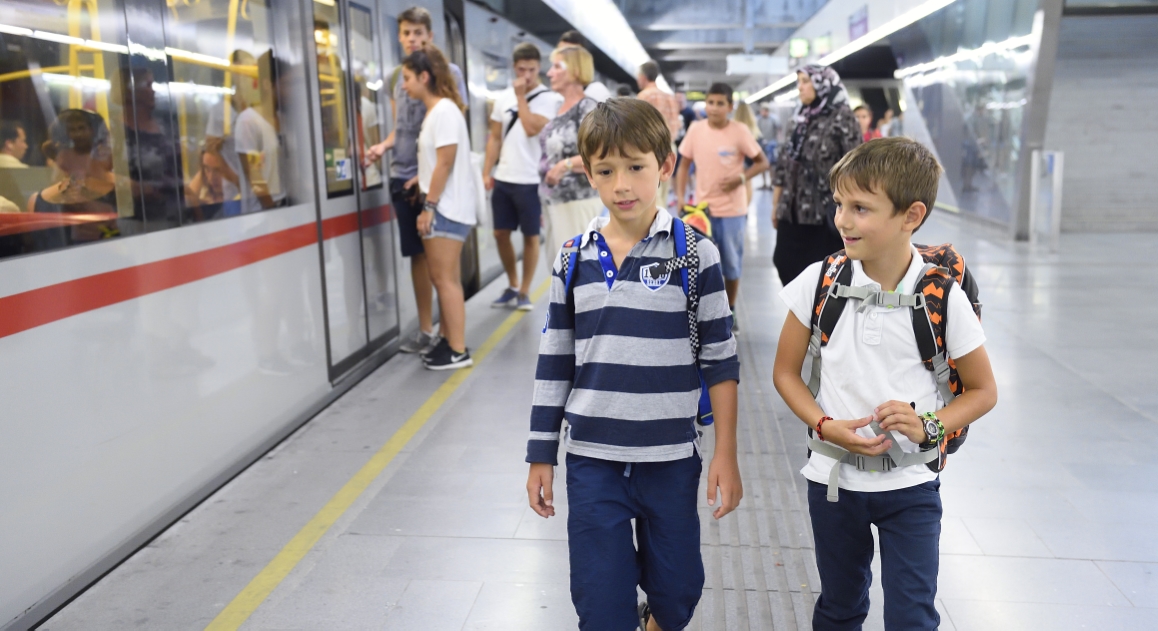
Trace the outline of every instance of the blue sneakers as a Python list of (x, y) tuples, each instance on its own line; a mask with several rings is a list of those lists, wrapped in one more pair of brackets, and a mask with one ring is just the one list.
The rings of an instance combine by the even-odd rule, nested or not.
[(519, 293), (516, 289), (506, 288), (500, 297), (490, 304), (492, 308), (509, 308), (514, 306), (519, 297)]
[(517, 299), (516, 308), (521, 311), (529, 311), (533, 310), (534, 306), (529, 297), (525, 294), (518, 294)]

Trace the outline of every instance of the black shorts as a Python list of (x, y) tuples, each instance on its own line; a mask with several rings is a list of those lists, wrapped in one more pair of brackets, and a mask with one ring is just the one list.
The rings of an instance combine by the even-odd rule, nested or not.
[(410, 257), (424, 253), (423, 241), (417, 230), (417, 219), (422, 209), (411, 204), (404, 186), (407, 180), (402, 178), (390, 178), (390, 191), (393, 205), (399, 226), (401, 254), (405, 257)]
[(494, 229), (499, 230), (521, 230), (524, 236), (536, 236), (540, 235), (542, 210), (537, 184), (514, 184), (495, 180), (492, 196), (492, 206), (494, 217)]

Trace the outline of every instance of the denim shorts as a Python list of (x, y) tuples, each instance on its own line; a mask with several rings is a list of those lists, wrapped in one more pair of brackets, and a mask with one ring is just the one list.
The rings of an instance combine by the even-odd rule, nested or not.
[(712, 239), (719, 249), (723, 274), (726, 280), (738, 280), (741, 276), (747, 218), (745, 215), (737, 217), (711, 217)]
[(474, 226), (449, 219), (439, 211), (436, 210), (431, 232), (423, 236), (424, 239), (441, 238), (453, 239), (457, 241), (464, 242)]

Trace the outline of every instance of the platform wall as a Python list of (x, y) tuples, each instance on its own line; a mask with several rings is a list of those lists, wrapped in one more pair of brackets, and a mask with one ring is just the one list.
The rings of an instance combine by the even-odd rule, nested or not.
[(1062, 229), (1069, 232), (1122, 232), (1139, 230), (1158, 231), (1158, 179), (1154, 173), (1154, 139), (1158, 137), (1158, 116), (1154, 110), (1158, 99), (1158, 15), (1133, 15), (1129, 16), (1079, 16), (1063, 18), (1045, 145), (1047, 149), (1065, 152)]

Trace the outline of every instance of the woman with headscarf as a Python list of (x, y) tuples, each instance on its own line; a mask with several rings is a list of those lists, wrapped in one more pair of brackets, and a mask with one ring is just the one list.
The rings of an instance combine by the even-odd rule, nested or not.
[(794, 126), (789, 135), (789, 140), (781, 146), (775, 171), (773, 199), (773, 224), (777, 231), (777, 240), (773, 258), (782, 282), (785, 286), (809, 265), (842, 248), (843, 242), (833, 223), (835, 211), (828, 175), (831, 168), (847, 153), (862, 143), (859, 125), (849, 106), (847, 93), (836, 71), (828, 67), (813, 64), (796, 71), (800, 102), (794, 115)]

